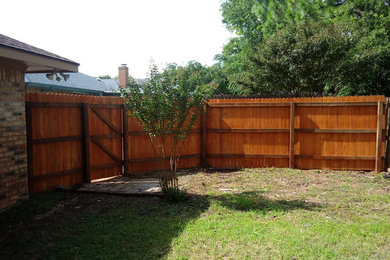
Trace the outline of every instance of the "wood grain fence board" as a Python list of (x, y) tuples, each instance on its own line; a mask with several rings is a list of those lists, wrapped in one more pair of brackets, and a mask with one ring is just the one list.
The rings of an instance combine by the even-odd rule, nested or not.
[(343, 107), (360, 106), (374, 106), (377, 104), (374, 102), (350, 102), (348, 103), (296, 103), (297, 106), (317, 106), (324, 107), (328, 106)]
[[(143, 131), (128, 131), (128, 133), (127, 131), (128, 135), (147, 135), (147, 132)], [(202, 129), (192, 129), (191, 128), (190, 133), (201, 133), (202, 131)]]
[(376, 157), (372, 156), (334, 156), (316, 155), (296, 155), (297, 158), (311, 159), (328, 160), (376, 160)]
[(122, 136), (122, 134), (112, 133), (108, 134), (101, 134), (91, 135), (90, 138), (95, 139), (106, 139), (121, 138)]
[[(291, 103), (212, 103), (208, 105), (211, 107), (268, 107), (266, 106), (273, 107), (279, 107), (284, 106), (289, 107)], [(298, 106), (332, 106), (339, 107), (348, 106), (346, 107), (353, 106), (374, 106), (377, 104), (374, 102), (360, 102), (338, 103), (316, 103), (312, 102), (314, 103), (295, 103), (297, 107)]]
[(118, 109), (122, 108), (122, 105), (120, 104), (92, 104), (90, 105), (91, 109), (95, 110), (95, 108), (101, 108), (116, 109), (114, 108)]
[(122, 161), (118, 156), (117, 156), (109, 149), (102, 143), (97, 139), (91, 138), (92, 143), (93, 142), (102, 150), (111, 158), (115, 161), (118, 162), (118, 163)]
[[(149, 158), (140, 158), (130, 159), (126, 160), (130, 163), (137, 162), (153, 162), (158, 161), (162, 158), (151, 157), (147, 157)], [(200, 158), (202, 156), (199, 154), (188, 154), (180, 156), (180, 159), (196, 158)], [(169, 157), (167, 157), (166, 160), (169, 160)]]
[(208, 157), (217, 158), (274, 158), (278, 159), (283, 158), (289, 158), (289, 155), (281, 154), (207, 154)]
[(305, 133), (333, 133), (337, 134), (350, 133), (360, 134), (369, 133), (375, 133), (378, 131), (375, 129), (324, 129), (306, 128), (295, 128), (294, 132)]
[[(101, 113), (97, 110), (95, 108), (91, 107), (91, 110), (102, 120), (116, 133), (121, 136), (122, 132), (121, 130), (116, 127)], [(104, 108), (108, 108), (106, 107), (108, 106), (104, 107)]]
[(107, 169), (116, 167), (120, 167), (123, 165), (120, 163), (109, 163), (107, 164), (94, 165), (90, 167), (92, 168), (90, 169), (95, 170)]
[(42, 144), (55, 142), (59, 142), (74, 141), (81, 140), (82, 136), (80, 135), (77, 135), (73, 136), (67, 136), (55, 137), (47, 138), (33, 139), (32, 142), (34, 144)]
[(70, 174), (79, 173), (82, 171), (82, 168), (75, 168), (73, 169), (69, 169), (61, 171), (56, 172), (52, 172), (39, 175), (33, 176), (33, 180), (35, 181), (44, 179), (57, 177), (60, 176), (65, 176)]
[(79, 103), (48, 103), (50, 102), (45, 103), (29, 102), (30, 107), (34, 108), (38, 107), (43, 108), (77, 108), (79, 107)]
[(259, 129), (218, 129), (211, 128), (207, 129), (207, 132), (214, 133), (269, 133), (273, 132), (282, 133), (286, 133), (290, 132), (290, 129), (273, 129), (269, 128)]
[(209, 107), (221, 107), (219, 108), (228, 107), (232, 108), (237, 107), (252, 107), (250, 108), (257, 107), (266, 107), (285, 106), (287, 107), (291, 105), (288, 103), (211, 103), (210, 102)]

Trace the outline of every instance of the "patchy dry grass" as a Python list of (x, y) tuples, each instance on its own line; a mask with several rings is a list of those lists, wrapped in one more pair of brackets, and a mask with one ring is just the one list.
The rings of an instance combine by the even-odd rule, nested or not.
[(333, 171), (307, 171), (272, 168), (268, 169), (247, 169), (235, 172), (218, 172), (214, 173), (200, 172), (195, 175), (181, 176), (180, 181), (188, 186), (189, 193), (206, 194), (218, 199), (212, 200), (210, 207), (194, 222), (189, 224), (182, 234), (175, 239), (169, 257), (190, 256), (189, 258), (254, 258), (261, 256), (265, 258), (308, 258), (312, 259), (333, 258), (372, 258), (385, 259), (390, 257), (390, 182), (373, 173)]
[(301, 258), (312, 259), (353, 258), (364, 259), (390, 259), (390, 182), (375, 173), (331, 171), (307, 171), (270, 168), (266, 169), (246, 169), (238, 171), (184, 171), (179, 178), (179, 183), (187, 187), (192, 199), (182, 203), (172, 204), (156, 198), (134, 198), (91, 194), (47, 193), (39, 194), (25, 203), (0, 214), (0, 251), (3, 259), (31, 259), (35, 258), (66, 259), (72, 258), (87, 259), (244, 259), (272, 258), (295, 259)]

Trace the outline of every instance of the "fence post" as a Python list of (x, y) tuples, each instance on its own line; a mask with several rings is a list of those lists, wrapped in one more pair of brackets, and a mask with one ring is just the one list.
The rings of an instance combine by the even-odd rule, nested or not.
[(90, 154), (90, 144), (89, 123), (89, 104), (87, 103), (81, 103), (81, 111), (82, 139), (82, 147), (83, 169), (83, 182), (86, 183), (90, 183), (91, 181), (91, 175)]
[(201, 146), (201, 167), (205, 168), (208, 166), (207, 163), (207, 103), (203, 105), (202, 114), (202, 125)]
[(292, 102), (290, 104), (290, 129), (289, 134), (290, 132), (290, 136), (289, 141), (290, 139), (289, 146), (289, 168), (295, 168), (294, 155), (295, 134), (295, 104), (296, 103)]
[(383, 132), (382, 130), (383, 110), (383, 102), (379, 101), (377, 107), (377, 124), (376, 143), (376, 155), (375, 170), (376, 172), (380, 172), (381, 170), (381, 156), (382, 136)]
[(128, 161), (129, 157), (128, 142), (128, 120), (127, 109), (126, 105), (123, 104), (122, 108), (123, 118), (123, 155), (124, 173), (122, 174), (127, 175), (129, 174), (129, 168)]
[(27, 157), (28, 177), (28, 185), (29, 195), (33, 194), (34, 192), (34, 186), (33, 165), (33, 152), (32, 131), (32, 108), (30, 103), (26, 101), (26, 120), (27, 140)]
[(390, 137), (390, 115), (389, 102), (389, 98), (386, 98), (385, 111), (385, 170), (386, 172), (389, 167), (390, 145), (389, 135)]

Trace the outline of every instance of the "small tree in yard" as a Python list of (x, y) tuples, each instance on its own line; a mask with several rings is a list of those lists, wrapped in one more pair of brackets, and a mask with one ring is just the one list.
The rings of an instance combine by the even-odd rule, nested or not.
[[(178, 180), (176, 174), (181, 151), (185, 139), (196, 122), (209, 94), (209, 90), (205, 87), (199, 86), (195, 88), (187, 85), (170, 85), (169, 81), (165, 80), (154, 65), (151, 68), (148, 82), (142, 85), (132, 84), (127, 88), (122, 90), (122, 95), (125, 99), (126, 104), (129, 111), (129, 116), (135, 118), (149, 136), (153, 148), (154, 154), (159, 160), (161, 172), (160, 177), (160, 184), (164, 193), (179, 193)], [(170, 171), (165, 170), (165, 162), (169, 155)]]

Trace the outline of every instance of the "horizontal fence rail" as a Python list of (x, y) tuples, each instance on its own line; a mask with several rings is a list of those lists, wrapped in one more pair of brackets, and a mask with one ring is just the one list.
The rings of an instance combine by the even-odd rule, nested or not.
[[(361, 97), (288, 98), (282, 99), (212, 99), (204, 106), (198, 121), (184, 142), (179, 164), (180, 168), (203, 167), (233, 168), (252, 167), (285, 167), (305, 169), (382, 170), (389, 162), (387, 150), (390, 145), (388, 139), (389, 128), (388, 124), (390, 116), (388, 106), (383, 96), (366, 96)], [(157, 170), (159, 158), (155, 157), (148, 136), (133, 118), (129, 118), (122, 99), (115, 97), (101, 97), (78, 95), (26, 93), (26, 110), (28, 141), (29, 179), (30, 193), (51, 189), (57, 186), (66, 186), (89, 182), (95, 179), (110, 177), (118, 175)], [(169, 167), (169, 159), (164, 162)]]

